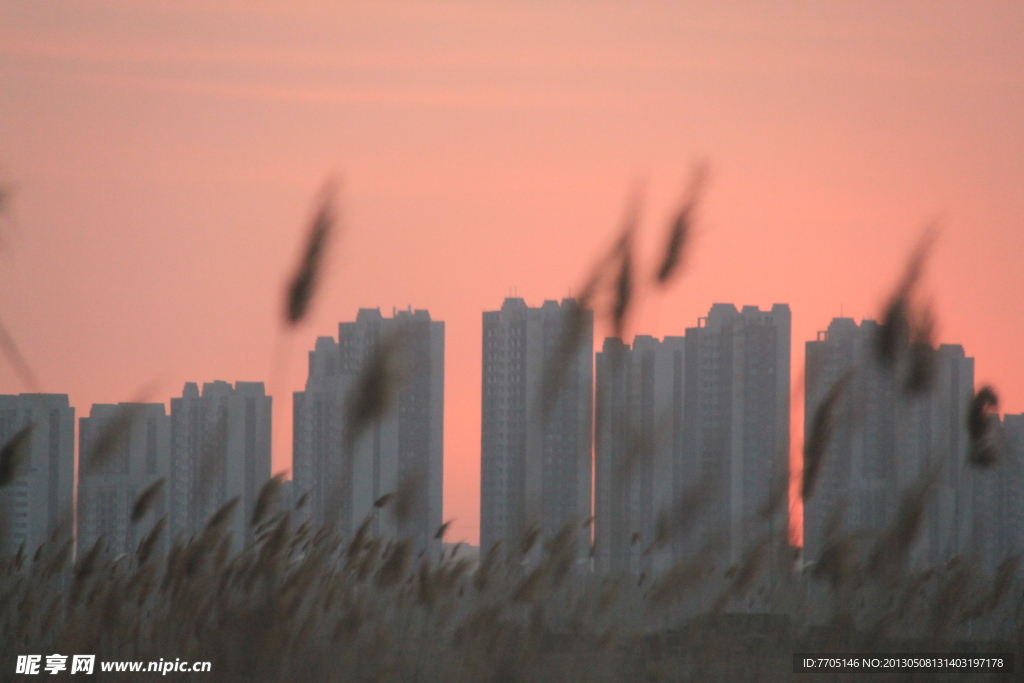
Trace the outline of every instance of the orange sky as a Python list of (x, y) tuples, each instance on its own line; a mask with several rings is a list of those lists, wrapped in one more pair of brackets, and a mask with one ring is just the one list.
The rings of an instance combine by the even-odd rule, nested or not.
[[(287, 377), (275, 385), (274, 459), (278, 468), (290, 465), (290, 391), (303, 386), (307, 349), (362, 306), (425, 308), (447, 324), (445, 517), (454, 517), (453, 538), (476, 541), (478, 534), (481, 310), (498, 308), (512, 287), (531, 304), (564, 296), (614, 234), (630, 189), (640, 179), (647, 187), (643, 228), (655, 247), (694, 160), (708, 159), (713, 173), (685, 274), (667, 295), (647, 301), (632, 325), (634, 333), (679, 334), (715, 302), (792, 306), (794, 391), (799, 393), (804, 344), (835, 315), (874, 316), (926, 221), (938, 218), (943, 229), (924, 283), (937, 308), (940, 341), (960, 343), (977, 359), (977, 380), (995, 382), (1007, 412), (1024, 412), (1024, 186), (1024, 3), (1004, 2), (707, 3), (539, 2), (56, 2), (0, 0), (0, 179), (15, 185), (13, 215), (0, 223), (0, 314), (48, 391), (68, 393), (81, 416), (96, 402), (127, 400), (155, 378), (162, 398), (179, 395), (183, 381), (272, 380), (283, 284), (294, 263), (316, 191), (331, 171), (343, 178), (344, 235), (336, 243), (324, 289), (307, 324), (290, 338)], [(0, 393), (25, 390), (7, 364), (0, 365)]]

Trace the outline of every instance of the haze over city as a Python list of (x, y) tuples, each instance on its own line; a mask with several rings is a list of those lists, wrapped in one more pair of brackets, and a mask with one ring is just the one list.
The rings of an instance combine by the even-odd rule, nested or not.
[[(768, 2), (734, 8), (630, 7), (612, 3), (357, 3), (341, 8), (315, 3), (99, 3), (83, 4), (0, 2), (0, 182), (13, 186), (8, 215), (0, 220), (0, 316), (47, 392), (68, 393), (80, 417), (94, 404), (131, 400), (151, 386), (150, 401), (179, 396), (185, 381), (263, 381), (274, 397), (273, 470), (291, 469), (291, 391), (303, 389), (313, 342), (367, 307), (424, 309), (445, 323), (444, 516), (454, 522), (449, 540), (479, 541), (481, 317), (513, 293), (533, 306), (578, 292), (593, 260), (615, 240), (632, 192), (642, 196), (642, 264), (650, 270), (695, 164), (705, 160), (711, 171), (681, 275), (667, 292), (643, 296), (626, 332), (659, 336), (681, 334), (718, 301), (767, 307), (784, 301), (792, 308), (792, 459), (796, 467), (802, 441), (803, 345), (838, 316), (878, 318), (926, 224), (941, 228), (921, 286), (937, 313), (937, 341), (961, 344), (976, 361), (975, 380), (997, 386), (1005, 413), (1024, 413), (1023, 310), (1024, 202), (1024, 53), (1020, 49), (1024, 9), (1012, 1), (976, 7), (944, 2), (900, 7), (873, 1), (842, 9), (802, 2), (781, 13)], [(318, 189), (331, 174), (340, 180), (340, 224), (308, 322), (287, 333), (281, 322), (283, 289), (300, 252)], [(0, 394), (29, 391), (7, 364), (0, 366)], [(595, 348), (610, 330), (598, 319)]]

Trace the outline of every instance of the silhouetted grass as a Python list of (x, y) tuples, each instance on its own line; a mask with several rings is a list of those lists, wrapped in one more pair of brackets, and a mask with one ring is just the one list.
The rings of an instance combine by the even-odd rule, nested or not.
[(301, 260), (286, 290), (285, 320), (288, 325), (294, 326), (303, 319), (314, 296), (320, 279), (324, 257), (335, 221), (333, 202), (334, 189), (333, 182), (329, 181), (323, 190), (319, 205), (312, 223)]

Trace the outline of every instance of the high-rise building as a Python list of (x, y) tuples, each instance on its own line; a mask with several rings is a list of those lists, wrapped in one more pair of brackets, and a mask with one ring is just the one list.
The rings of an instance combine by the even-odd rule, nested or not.
[[(546, 537), (557, 533), (566, 523), (588, 519), (591, 509), (593, 354), (593, 312), (578, 310), (576, 300), (546, 301), (541, 307), (529, 308), (522, 298), (506, 298), (500, 311), (483, 312), (481, 476), (481, 552), (485, 552), (499, 541), (516, 544), (530, 528), (537, 527)], [(579, 325), (579, 344), (567, 354), (566, 331), (570, 320)], [(590, 543), (585, 534), (580, 534), (581, 543)]]
[(832, 433), (821, 457), (821, 463), (811, 495), (804, 502), (804, 556), (808, 562), (815, 562), (821, 554), (827, 533), (839, 534), (862, 528), (880, 530), (887, 522), (891, 505), (889, 490), (894, 487), (896, 455), (896, 408), (898, 387), (873, 360), (873, 340), (879, 331), (876, 321), (866, 320), (860, 325), (848, 318), (835, 318), (826, 332), (819, 332), (817, 340), (806, 343), (805, 362), (805, 442), (809, 437), (814, 416), (831, 390), (845, 377), (846, 381), (835, 403)]
[(974, 511), (976, 494), (973, 468), (969, 464), (970, 440), (967, 424), (967, 417), (974, 394), (974, 358), (966, 356), (962, 345), (944, 344), (938, 346), (935, 355), (934, 377), (930, 390), (918, 398), (900, 403), (910, 408), (903, 408), (902, 415), (909, 411), (914, 418), (910, 423), (912, 430), (909, 434), (900, 429), (902, 440), (898, 456), (903, 465), (898, 471), (901, 483), (910, 486), (934, 469), (937, 477), (933, 500), (927, 512), (926, 549), (925, 562), (932, 567), (945, 562), (955, 555), (973, 553), (972, 546), (977, 530)]
[[(77, 545), (79, 554), (87, 552), (101, 537), (107, 550), (115, 555), (134, 552), (138, 544), (167, 513), (170, 465), (170, 419), (163, 404), (122, 404), (116, 405), (93, 404), (89, 417), (81, 417), (79, 423), (79, 466), (77, 506)], [(133, 523), (130, 518), (133, 506), (139, 495), (162, 479), (147, 514)], [(104, 435), (112, 436), (111, 451), (102, 458), (92, 458), (97, 442)], [(158, 547), (166, 548), (169, 534), (161, 533)]]
[(170, 508), (172, 536), (182, 535), (187, 538), (202, 529), (212, 514), (232, 499), (239, 498), (229, 528), (237, 544), (246, 544), (252, 537), (251, 518), (259, 492), (271, 476), (271, 444), (272, 398), (265, 394), (263, 382), (237, 382), (234, 387), (222, 380), (204, 384), (201, 395), (196, 383), (186, 382), (182, 396), (171, 400), (171, 427)]
[[(294, 393), (293, 472), (293, 495), (305, 504), (297, 512), (317, 526), (331, 525), (350, 536), (369, 516), (373, 533), (383, 537), (412, 538), (419, 549), (439, 553), (441, 545), (434, 537), (442, 522), (443, 479), (444, 322), (432, 320), (427, 310), (396, 311), (387, 319), (376, 309), (360, 309), (354, 322), (340, 323), (338, 340), (320, 336), (309, 356), (309, 373), (305, 391)], [(346, 431), (357, 426), (352, 417), (362, 399), (361, 392), (373, 392), (387, 410), (352, 435)], [(375, 514), (374, 502), (386, 494), (399, 492), (412, 499)], [(368, 385), (368, 376), (380, 371)]]
[(762, 540), (780, 548), (788, 537), (788, 509), (784, 498), (789, 478), (790, 354), (791, 316), (788, 304), (774, 304), (769, 312), (747, 305), (739, 312), (733, 304), (714, 304), (707, 317), (699, 318), (698, 326), (685, 330), (685, 397), (681, 480), (705, 490), (700, 519), (685, 540), (685, 552), (695, 552), (714, 535), (723, 537), (726, 550), (721, 562), (738, 566), (746, 550)]
[(666, 337), (663, 342), (649, 336), (637, 335), (631, 348), (617, 338), (607, 338), (596, 359), (595, 468), (595, 539), (597, 572), (653, 574), (666, 570), (673, 560), (673, 547), (656, 538), (660, 516), (663, 523), (672, 517), (675, 503), (684, 493), (687, 482), (682, 480), (683, 417), (685, 376), (685, 337)]
[(972, 549), (982, 568), (990, 575), (995, 572), (1001, 563), (1008, 558), (1024, 553), (1024, 415), (1007, 415), (1003, 418), (1001, 426), (1003, 441), (999, 456), (993, 464), (984, 468), (972, 468), (973, 488), (973, 499), (972, 514), (973, 518)]
[(74, 450), (74, 410), (69, 404), (68, 396), (63, 394), (21, 394), (0, 396), (0, 444), (6, 444), (24, 428), (31, 425), (31, 432), (21, 452), (23, 456), (12, 482), (0, 490), (0, 523), (5, 525), (2, 552), (15, 553), (21, 546), (30, 559), (39, 547), (55, 535), (58, 542), (71, 541), (73, 529), (73, 505), (75, 458)]
[(809, 563), (818, 560), (828, 533), (840, 535), (857, 531), (879, 534), (892, 524), (903, 498), (916, 487), (923, 486), (928, 476), (936, 476), (928, 490), (924, 524), (909, 554), (916, 565), (937, 565), (958, 554), (968, 554), (974, 541), (973, 476), (969, 470), (966, 416), (973, 393), (973, 362), (959, 345), (941, 345), (934, 352), (933, 378), (925, 392), (908, 392), (903, 388), (904, 372), (898, 365), (889, 367), (876, 360), (875, 346), (880, 327), (875, 321), (835, 318), (817, 340), (806, 343), (805, 400), (805, 440), (820, 406), (839, 381), (845, 379), (833, 411), (833, 430), (822, 454), (820, 468), (812, 494), (804, 503), (804, 554)]

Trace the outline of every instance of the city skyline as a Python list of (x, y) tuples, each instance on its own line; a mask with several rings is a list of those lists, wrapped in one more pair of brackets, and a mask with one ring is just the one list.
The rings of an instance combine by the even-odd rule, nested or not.
[[(770, 502), (776, 478), (742, 474), (778, 469), (777, 455), (788, 451), (789, 432), (772, 436), (771, 423), (791, 424), (789, 391), (798, 374), (787, 369), (790, 309), (777, 303), (769, 311), (718, 303), (682, 335), (660, 339), (636, 334), (631, 349), (618, 338), (608, 336), (597, 354), (584, 342), (569, 364), (594, 373), (596, 396), (581, 395), (587, 419), (579, 422), (597, 479), (580, 470), (581, 484), (593, 496), (599, 568), (665, 568), (677, 554), (701, 540), (696, 532), (685, 543), (650, 554), (650, 542), (671, 506), (715, 479), (699, 465), (723, 434), (741, 435), (732, 448), (720, 445), (747, 464), (729, 466), (745, 482), (733, 491), (733, 513), (720, 511), (734, 532)], [(843, 428), (831, 437), (804, 533), (805, 560), (817, 556), (829, 506), (841, 502), (849, 528), (878, 529), (894, 512), (899, 498), (936, 464), (946, 463), (917, 553), (921, 562), (933, 563), (960, 553), (978, 553), (990, 571), (1007, 550), (1024, 544), (1008, 537), (1024, 527), (1024, 472), (1015, 452), (994, 471), (972, 472), (968, 464), (967, 410), (975, 389), (974, 362), (960, 345), (934, 345), (935, 373), (922, 398), (900, 396), (903, 369), (871, 364), (879, 328), (876, 320), (837, 317), (807, 345), (806, 400), (813, 409), (846, 374), (857, 376), (837, 415)], [(188, 383), (167, 413), (163, 403), (94, 404), (65, 456), (77, 461), (78, 552), (102, 533), (112, 550), (130, 547), (166, 512), (171, 536), (195, 534), (212, 512), (237, 493), (242, 501), (231, 528), (246, 543), (256, 494), (271, 475), (271, 400), (260, 382), (218, 382)], [(319, 419), (334, 417), (339, 436), (360, 375), (382, 342), (400, 332), (412, 355), (398, 363), (397, 398), (378, 426), (365, 433), (356, 453), (371, 445), (373, 467), (350, 478), (362, 501), (339, 519), (350, 534), (378, 496), (399, 490), (400, 469), (424, 470), (428, 504), (412, 515), (424, 528), (403, 526), (404, 534), (427, 541), (442, 519), (441, 479), (443, 416), (435, 397), (444, 395), (444, 323), (411, 308), (384, 319), (378, 309), (360, 309), (354, 323), (339, 323), (339, 341), (321, 336), (310, 354), (307, 392), (296, 392), (294, 409), (303, 413), (309, 390), (333, 395)], [(499, 314), (484, 312), (484, 389), (503, 405), (517, 403), (494, 394), (499, 375), (488, 382), (488, 367), (518, 366), (524, 374), (521, 413), (538, 415), (551, 359), (564, 338), (563, 318), (575, 300), (551, 301), (532, 309), (520, 298), (507, 298)], [(519, 533), (536, 523), (544, 536), (552, 536), (562, 523), (591, 512), (583, 504), (559, 514), (564, 486), (543, 467), (527, 477), (520, 512), (535, 509), (531, 523), (520, 513)], [(548, 435), (530, 437), (529, 420), (522, 424), (523, 445), (544, 443), (546, 455), (524, 456), (522, 466), (566, 460), (557, 426), (562, 398), (548, 406)], [(324, 503), (307, 482), (328, 480), (309, 469), (318, 458), (310, 450), (299, 487), (287, 471), (288, 502), (310, 493), (298, 521), (325, 522)], [(65, 394), (5, 396), (3, 435), (9, 440), (35, 402), (64, 404), (74, 414)], [(130, 414), (129, 432), (99, 469), (90, 469), (87, 456), (104, 424)], [(137, 494), (158, 479), (165, 480), (147, 523), (137, 528), (125, 520)], [(722, 425), (703, 403), (702, 385), (730, 395), (737, 428)], [(219, 485), (203, 484), (208, 503), (194, 506), (201, 462), (213, 451), (224, 451), (225, 463), (212, 471)], [(609, 480), (641, 477), (620, 492), (635, 503), (601, 508)], [(1020, 416), (1004, 411), (1006, 452), (1023, 442)], [(395, 454), (417, 452), (420, 438), (424, 449), (425, 465), (401, 464)], [(608, 509), (620, 509), (623, 529), (608, 536)], [(733, 563), (755, 535), (736, 537), (728, 554)], [(607, 551), (616, 544), (632, 560), (608, 562)], [(629, 452), (650, 449), (651, 462), (630, 462)], [(857, 471), (835, 479), (839, 463), (853, 463)], [(610, 443), (626, 456), (623, 462), (608, 461)], [(593, 450), (589, 451), (589, 410), (595, 416)], [(398, 527), (374, 525), (374, 533), (397, 533)], [(485, 438), (481, 445), (481, 461), (494, 451)], [(747, 487), (763, 478), (760, 494)], [(858, 498), (862, 479), (868, 498)], [(837, 481), (850, 488), (836, 495)], [(629, 511), (641, 499), (648, 507)], [(708, 407), (722, 402), (709, 394)], [(310, 436), (292, 434), (297, 444)], [(483, 422), (496, 419), (484, 409)], [(506, 536), (492, 531), (491, 542)], [(692, 421), (702, 414), (703, 428)]]

